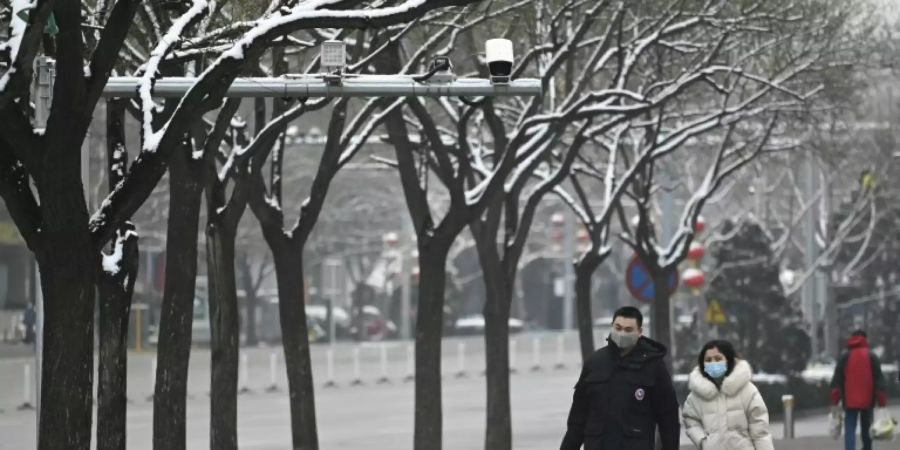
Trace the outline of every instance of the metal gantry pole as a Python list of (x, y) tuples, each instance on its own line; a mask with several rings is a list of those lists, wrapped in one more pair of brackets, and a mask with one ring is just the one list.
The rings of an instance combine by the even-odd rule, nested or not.
[[(269, 97), (300, 98), (305, 97), (397, 97), (416, 96), (429, 97), (452, 96), (536, 96), (541, 94), (540, 79), (517, 79), (505, 84), (494, 84), (489, 79), (460, 78), (452, 82), (440, 83), (417, 82), (411, 75), (346, 75), (339, 85), (330, 84), (321, 76), (309, 75), (260, 78), (247, 77), (235, 79), (228, 89), (225, 97), (242, 98)], [(151, 91), (154, 98), (180, 98), (200, 79), (191, 77), (165, 77), (155, 80)], [(111, 77), (103, 91), (103, 97), (126, 98), (138, 97), (139, 77)]]

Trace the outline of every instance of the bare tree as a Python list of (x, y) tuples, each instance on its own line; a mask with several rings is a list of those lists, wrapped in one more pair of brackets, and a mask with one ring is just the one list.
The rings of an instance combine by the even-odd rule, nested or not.
[[(108, 13), (108, 22), (92, 52), (86, 52), (82, 31), (81, 2), (38, 1), (29, 11), (14, 11), (8, 16), (15, 33), (3, 42), (9, 54), (0, 81), (0, 192), (17, 227), (38, 261), (44, 302), (44, 360), (53, 364), (42, 364), (39, 448), (89, 448), (91, 431), (94, 290), (101, 249), (123, 221), (113, 224), (103, 242), (92, 237), (88, 228), (89, 216), (81, 185), (79, 149), (89, 126), (94, 108), (115, 61), (138, 5), (139, 1), (118, 1)], [(42, 45), (46, 41), (44, 52), (57, 60), (57, 80), (49, 118), (42, 134), (36, 133), (30, 122), (29, 93), (33, 62)], [(58, 35), (43, 40), (43, 29), (52, 10), (59, 29)], [(85, 77), (85, 62), (91, 73)]]
[[(591, 238), (591, 247), (576, 263), (579, 322), (583, 356), (593, 350), (589, 296), (591, 266), (598, 265), (609, 251), (611, 212), (620, 208), (621, 193), (632, 197), (659, 193), (658, 188), (640, 189), (641, 194), (629, 193), (635, 179), (645, 179), (655, 171), (673, 175), (672, 168), (660, 168), (661, 158), (683, 148), (716, 139), (705, 136), (736, 124), (739, 129), (764, 129), (756, 117), (774, 110), (793, 111), (820, 91), (819, 68), (828, 65), (843, 35), (840, 31), (847, 23), (849, 14), (846, 9), (834, 14), (818, 14), (775, 2), (757, 1), (748, 9), (736, 9), (724, 4), (711, 5), (718, 13), (709, 27), (697, 27), (680, 40), (664, 40), (652, 51), (638, 79), (651, 86), (658, 81), (664, 86), (672, 74), (691, 69), (707, 58), (712, 67), (730, 67), (704, 78), (705, 84), (694, 95), (680, 97), (630, 123), (628, 127), (594, 140), (600, 154), (607, 157), (582, 159), (576, 167), (571, 182), (575, 193), (559, 192), (575, 210)], [(690, 241), (684, 238), (694, 231), (689, 222), (683, 222), (666, 245), (658, 246), (656, 256), (644, 251), (642, 261), (647, 265), (659, 255), (659, 263), (668, 267), (668, 273), (656, 272), (655, 291), (661, 299), (669, 297), (660, 281), (669, 277), (686, 254)], [(780, 57), (777, 43), (800, 38), (803, 42), (788, 61)], [(702, 183), (693, 192), (691, 203), (702, 206), (714, 192), (706, 192), (702, 203), (693, 202), (702, 190)], [(654, 329), (654, 336), (668, 344), (668, 330)], [(653, 316), (654, 327), (668, 322), (665, 317)], [(603, 193), (602, 200), (597, 201), (589, 195), (591, 191)], [(719, 174), (732, 174), (727, 161)], [(655, 311), (667, 311), (667, 307), (657, 301)], [(698, 177), (705, 183), (710, 176), (707, 170)], [(662, 187), (668, 189), (671, 182), (664, 182)], [(647, 241), (648, 248), (658, 244)], [(694, 49), (686, 53), (684, 45)]]
[[(97, 449), (125, 450), (126, 440), (127, 342), (132, 298), (139, 262), (137, 239), (134, 226), (126, 222), (119, 230), (110, 255), (103, 255), (98, 273), (99, 324), (99, 343), (97, 429)], [(109, 189), (113, 188), (121, 179), (127, 168), (127, 151), (124, 133), (124, 103), (114, 102), (107, 110), (107, 144)]]
[[(207, 0), (194, 0), (160, 38), (149, 58), (142, 56), (144, 71), (140, 84), (143, 139), (142, 151), (125, 176), (91, 219), (81, 189), (79, 149), (106, 81), (120, 55), (137, 57), (124, 43), (140, 5), (138, 1), (122, 0), (95, 17), (104, 21), (93, 51), (86, 51), (82, 22), (82, 2), (38, 1), (17, 26), (15, 34), (3, 42), (9, 49), (0, 80), (0, 192), (17, 227), (38, 260), (45, 303), (45, 360), (54, 364), (43, 364), (39, 448), (87, 448), (91, 440), (93, 293), (100, 249), (114, 236), (122, 223), (130, 218), (152, 191), (164, 172), (170, 155), (178, 150), (193, 123), (192, 119), (218, 107), (231, 81), (274, 40), (299, 29), (317, 27), (378, 27), (408, 21), (436, 8), (469, 2), (465, 0), (410, 1), (391, 8), (353, 9), (357, 2), (337, 1), (295, 5), (282, 10), (276, 1), (263, 17), (235, 27), (241, 37), (215, 60), (178, 104), (168, 119), (155, 124), (158, 116), (152, 96), (152, 82), (160, 76), (160, 61), (173, 51), (184, 31), (202, 20), (210, 10)], [(33, 61), (44, 43), (44, 51), (57, 59), (56, 84), (48, 121), (43, 134), (33, 132), (28, 99)], [(52, 10), (60, 32), (44, 40), (43, 31)], [(4, 16), (11, 21), (20, 20), (18, 12)]]

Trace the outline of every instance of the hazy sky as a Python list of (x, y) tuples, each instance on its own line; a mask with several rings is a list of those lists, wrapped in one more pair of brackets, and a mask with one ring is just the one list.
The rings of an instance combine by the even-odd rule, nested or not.
[(900, 0), (871, 0), (873, 3), (882, 7), (882, 13), (891, 17), (896, 21), (900, 21)]

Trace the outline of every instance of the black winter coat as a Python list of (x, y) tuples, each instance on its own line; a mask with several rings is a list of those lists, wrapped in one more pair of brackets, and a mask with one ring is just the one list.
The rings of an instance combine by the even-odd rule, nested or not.
[(576, 385), (568, 421), (568, 428), (560, 450), (579, 450), (583, 443), (585, 450), (653, 450), (655, 443), (655, 430), (659, 427), (663, 450), (678, 450), (680, 427), (677, 401), (671, 377), (666, 368), (663, 359), (666, 353), (664, 346), (643, 336), (634, 349), (623, 357), (619, 348), (610, 340), (607, 346), (594, 352), (584, 363), (581, 375)]

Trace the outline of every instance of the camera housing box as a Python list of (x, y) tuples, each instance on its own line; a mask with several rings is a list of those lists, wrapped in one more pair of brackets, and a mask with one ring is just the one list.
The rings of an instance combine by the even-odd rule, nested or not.
[[(456, 81), (456, 77), (452, 70), (452, 64), (448, 56), (437, 56), (432, 61), (429, 70), (438, 70), (429, 78), (428, 82), (434, 84), (448, 84)], [(442, 69), (438, 69), (440, 67), (444, 67)]]
[(485, 46), (485, 54), (490, 74), (490, 79), (493, 84), (506, 84), (510, 83), (512, 68), (514, 60), (513, 43), (507, 39), (491, 39), (486, 41)]

